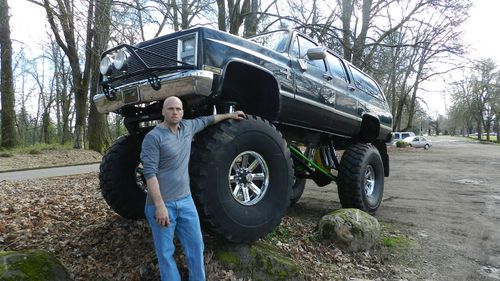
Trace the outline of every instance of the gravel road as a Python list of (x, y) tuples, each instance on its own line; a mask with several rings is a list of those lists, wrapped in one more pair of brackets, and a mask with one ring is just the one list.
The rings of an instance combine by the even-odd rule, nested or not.
[[(413, 280), (500, 280), (500, 146), (480, 143), (457, 137), (433, 137), (433, 146), (430, 150), (416, 149), (390, 152), (391, 162), (391, 175), (385, 182), (384, 201), (376, 216), (381, 222), (392, 223), (411, 236), (415, 242), (408, 253), (401, 257), (400, 263), (409, 267), (399, 278)], [(320, 188), (309, 182), (305, 192), (299, 203), (327, 210), (340, 208), (335, 184)]]

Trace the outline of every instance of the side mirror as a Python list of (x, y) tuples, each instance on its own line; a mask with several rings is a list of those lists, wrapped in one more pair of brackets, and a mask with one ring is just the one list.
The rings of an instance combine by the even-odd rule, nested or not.
[(302, 71), (306, 71), (308, 67), (307, 68), (307, 63), (304, 59), (300, 59), (299, 57), (298, 62), (299, 66)]
[(325, 59), (326, 57), (326, 48), (322, 47), (316, 47), (308, 49), (306, 55), (309, 60), (316, 60)]

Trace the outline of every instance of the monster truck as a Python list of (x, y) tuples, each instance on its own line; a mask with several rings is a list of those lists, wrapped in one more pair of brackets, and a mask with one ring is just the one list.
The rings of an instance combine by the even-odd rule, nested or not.
[[(242, 109), (248, 117), (241, 121), (228, 120), (209, 127), (195, 136), (190, 163), (191, 187), (203, 225), (233, 242), (246, 242), (255, 240), (272, 231), (280, 222), (288, 207), (298, 201), (304, 190), (306, 179), (311, 179), (320, 186), (336, 181), (342, 207), (358, 208), (372, 214), (379, 208), (382, 199), (385, 177), (389, 176), (389, 159), (385, 143), (391, 139), (392, 117), (385, 97), (375, 81), (357, 68), (296, 30), (279, 30), (247, 39), (205, 27), (200, 27), (174, 33), (134, 45), (124, 44), (103, 52), (100, 65), (102, 92), (92, 99), (100, 113), (114, 112), (124, 117), (124, 124), (129, 134), (120, 138), (112, 145), (103, 158), (99, 173), (101, 193), (113, 210), (125, 218), (136, 219), (142, 218), (147, 189), (143, 178), (139, 154), (142, 140), (147, 132), (161, 119), (162, 100), (175, 94), (183, 101), (185, 119)], [(337, 149), (345, 150), (339, 162), (336, 153)]]

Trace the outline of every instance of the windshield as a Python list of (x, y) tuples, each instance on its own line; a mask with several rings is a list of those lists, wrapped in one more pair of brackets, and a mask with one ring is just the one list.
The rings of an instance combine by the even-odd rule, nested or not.
[(280, 31), (277, 31), (258, 36), (248, 39), (263, 46), (273, 50), (277, 52), (285, 52), (287, 47), (288, 38), (289, 32), (284, 30)]

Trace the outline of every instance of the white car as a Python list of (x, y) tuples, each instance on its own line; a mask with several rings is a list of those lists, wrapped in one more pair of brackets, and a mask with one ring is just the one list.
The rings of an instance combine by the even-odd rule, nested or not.
[(402, 140), (407, 143), (412, 147), (416, 148), (420, 148), (429, 149), (432, 145), (430, 141), (424, 137), (422, 136), (411, 136), (413, 137), (408, 137)]

